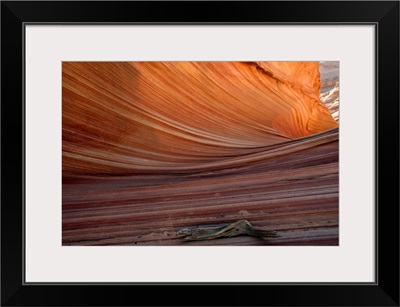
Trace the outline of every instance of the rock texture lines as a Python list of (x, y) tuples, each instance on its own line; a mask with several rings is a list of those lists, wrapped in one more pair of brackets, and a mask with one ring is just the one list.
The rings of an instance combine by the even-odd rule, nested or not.
[(63, 175), (68, 176), (79, 176), (83, 174), (125, 174), (171, 172), (188, 172), (213, 169), (215, 164), (228, 158), (259, 152), (265, 147), (333, 128), (338, 126), (319, 99), (318, 63), (263, 63), (209, 62), (191, 63), (187, 62), (153, 63), (123, 63), (65, 62), (63, 66)]
[[(64, 62), (62, 69), (62, 109), (63, 233), (62, 240), (64, 245), (297, 245), (336, 245), (338, 241), (338, 122), (333, 118), (329, 109), (320, 99), (319, 62)], [(276, 238), (235, 237), (195, 242), (182, 242), (176, 235), (176, 231), (187, 226), (231, 223), (244, 218), (257, 228), (278, 231), (281, 236)]]

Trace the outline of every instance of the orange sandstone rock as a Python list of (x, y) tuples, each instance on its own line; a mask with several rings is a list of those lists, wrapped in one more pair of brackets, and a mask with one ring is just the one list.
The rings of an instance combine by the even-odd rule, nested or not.
[(62, 123), (63, 177), (71, 177), (85, 175), (122, 175), (140, 173), (181, 173), (221, 167), (228, 161), (263, 151), (274, 145), (331, 129), (338, 125), (319, 98), (319, 79), (318, 62), (64, 62), (62, 68)]

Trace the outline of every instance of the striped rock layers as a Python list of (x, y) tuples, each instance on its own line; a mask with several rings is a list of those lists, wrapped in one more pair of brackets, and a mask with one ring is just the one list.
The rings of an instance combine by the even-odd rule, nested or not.
[(245, 156), (258, 154), (290, 140), (307, 136), (337, 127), (337, 123), (319, 98), (319, 79), (318, 62), (64, 62), (62, 66), (62, 130), (63, 178), (74, 178), (87, 176), (122, 175), (157, 173), (186, 173), (222, 169), (240, 164)]

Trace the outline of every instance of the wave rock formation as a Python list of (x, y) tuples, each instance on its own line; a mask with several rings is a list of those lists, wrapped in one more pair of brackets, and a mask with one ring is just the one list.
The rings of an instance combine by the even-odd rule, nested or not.
[[(63, 176), (62, 205), (63, 245), (266, 245), (338, 245), (338, 115), (336, 108), (338, 104), (337, 87), (321, 101), (319, 62), (63, 62), (62, 67), (62, 172)], [(264, 231), (277, 231), (280, 237), (267, 239), (249, 237), (236, 237), (196, 242), (183, 242), (175, 235), (179, 229), (200, 225), (233, 223), (244, 218)]]
[(303, 137), (337, 127), (337, 124), (319, 98), (319, 80), (318, 63), (307, 62), (156, 62), (64, 62), (63, 67), (62, 109), (63, 175), (67, 177), (93, 175), (174, 172), (182, 173), (222, 168), (234, 164), (233, 160), (263, 151), (269, 147), (290, 140)]

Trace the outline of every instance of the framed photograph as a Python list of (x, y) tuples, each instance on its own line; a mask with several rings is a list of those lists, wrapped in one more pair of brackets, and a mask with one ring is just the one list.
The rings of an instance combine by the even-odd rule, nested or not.
[(234, 306), (399, 306), (399, 1), (157, 2), (150, 1), (34, 2), (5, 1), (1, 3), (2, 140), (1, 301), (2, 306), (164, 306), (175, 305)]

